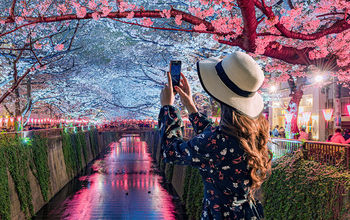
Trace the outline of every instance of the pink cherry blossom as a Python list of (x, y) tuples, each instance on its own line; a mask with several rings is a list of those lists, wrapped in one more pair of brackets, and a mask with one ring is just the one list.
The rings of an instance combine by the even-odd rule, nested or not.
[(108, 7), (104, 6), (106, 7), (102, 7), (102, 17), (104, 17), (108, 16), (111, 11), (112, 11), (112, 7)]
[(34, 45), (34, 48), (37, 49), (42, 49), (42, 44), (41, 44), (38, 42), (37, 41)]
[(152, 26), (154, 22), (149, 18), (144, 18), (139, 22), (143, 25), (146, 26)]
[(132, 19), (133, 18), (135, 13), (133, 11), (131, 12), (130, 12), (126, 18), (128, 19)]
[(175, 18), (175, 22), (177, 25), (181, 25), (182, 21), (182, 15), (176, 15)]
[(96, 12), (92, 13), (92, 18), (95, 20), (99, 20), (101, 16), (100, 16), (99, 12)]
[(170, 10), (163, 9), (165, 10), (161, 11), (164, 13), (161, 15), (165, 15), (163, 16), (161, 17), (165, 17), (169, 19), (171, 17), (171, 13)]
[(95, 10), (97, 7), (97, 5), (94, 0), (90, 0), (88, 3), (89, 8), (93, 10)]
[(62, 44), (58, 44), (55, 46), (55, 50), (60, 51), (62, 51), (64, 49), (64, 45)]
[(109, 5), (107, 4), (109, 4), (107, 0), (102, 0), (100, 1), (102, 5), (107, 6)]
[(77, 17), (80, 18), (84, 18), (86, 16), (87, 12), (86, 8), (85, 7), (81, 7), (76, 9), (77, 11)]
[(207, 27), (202, 23), (199, 25), (195, 25), (193, 29), (199, 31), (206, 31), (207, 29)]

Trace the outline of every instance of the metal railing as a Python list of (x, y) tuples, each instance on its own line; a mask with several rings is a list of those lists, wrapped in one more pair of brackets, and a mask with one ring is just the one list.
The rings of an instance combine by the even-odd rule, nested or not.
[(304, 143), (304, 145), (303, 149), (307, 159), (320, 162), (329, 165), (337, 166), (337, 167), (341, 166), (345, 168), (345, 169), (349, 169), (350, 151), (350, 145), (332, 143), (330, 142), (324, 142), (308, 141)]
[(292, 153), (298, 149), (302, 149), (305, 157), (305, 159), (316, 161), (321, 163), (338, 167), (342, 167), (349, 170), (350, 168), (350, 145), (332, 143), (330, 142), (321, 142), (311, 141), (301, 142), (297, 140), (290, 139), (276, 138), (272, 138), (270, 143), (267, 145), (273, 154), (273, 160), (281, 157), (288, 153)]
[(302, 148), (302, 142), (297, 140), (280, 138), (272, 138), (270, 142), (268, 144), (268, 148), (272, 151), (273, 155), (273, 160), (277, 159), (289, 153), (292, 153), (297, 150)]

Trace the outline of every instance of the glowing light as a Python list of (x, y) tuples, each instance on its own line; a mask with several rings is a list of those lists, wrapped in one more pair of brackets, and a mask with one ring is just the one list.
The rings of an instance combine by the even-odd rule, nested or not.
[(310, 120), (311, 114), (311, 112), (303, 112), (302, 115), (304, 123), (306, 123)]
[(347, 110), (350, 117), (350, 104), (349, 104), (345, 107), (347, 107)]
[(272, 94), (273, 93), (277, 91), (277, 87), (274, 85), (270, 87), (269, 90)]
[(334, 109), (324, 109), (322, 110), (323, 114), (323, 115), (326, 121), (328, 121), (332, 118), (333, 110)]
[(323, 76), (321, 75), (317, 75), (315, 78), (315, 82), (318, 83), (322, 82), (323, 80)]

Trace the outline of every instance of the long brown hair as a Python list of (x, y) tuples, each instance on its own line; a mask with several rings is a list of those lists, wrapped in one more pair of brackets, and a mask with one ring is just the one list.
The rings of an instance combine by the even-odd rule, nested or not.
[(254, 200), (254, 192), (259, 189), (261, 185), (267, 177), (267, 174), (271, 169), (272, 152), (268, 149), (267, 144), (269, 140), (269, 126), (268, 122), (265, 117), (261, 114), (255, 119), (249, 117), (241, 114), (225, 104), (221, 104), (221, 117), (220, 126), (227, 135), (234, 136), (238, 139), (241, 146), (247, 154), (247, 161), (250, 169), (250, 175), (252, 180), (252, 184), (250, 189), (249, 196)]

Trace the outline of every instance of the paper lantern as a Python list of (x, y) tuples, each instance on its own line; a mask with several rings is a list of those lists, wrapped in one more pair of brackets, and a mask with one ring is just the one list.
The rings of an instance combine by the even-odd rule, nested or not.
[(21, 116), (18, 116), (17, 119), (18, 122), (21, 121), (22, 117), (21, 119)]
[(10, 119), (11, 124), (12, 123), (14, 122), (14, 118), (12, 116)]
[(323, 114), (323, 115), (326, 121), (328, 121), (332, 118), (333, 110), (334, 109), (324, 109), (322, 110)]
[(311, 112), (304, 112), (303, 111), (302, 116), (304, 123), (306, 123), (310, 120), (311, 114)]
[(347, 107), (347, 110), (350, 117), (350, 104), (349, 104), (345, 107)]
[(291, 122), (293, 116), (294, 115), (290, 113), (286, 113), (285, 116), (286, 122), (289, 123)]

